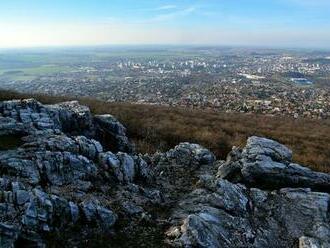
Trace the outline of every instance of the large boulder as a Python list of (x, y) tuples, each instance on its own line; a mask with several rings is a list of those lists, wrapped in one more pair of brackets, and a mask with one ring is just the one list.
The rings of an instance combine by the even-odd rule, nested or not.
[[(254, 188), (249, 189), (242, 185), (234, 184), (222, 179), (208, 178), (201, 183), (201, 188), (195, 190), (180, 202), (179, 206), (173, 211), (172, 220), (173, 226), (167, 231), (168, 242), (177, 247), (257, 247), (295, 247), (299, 243), (306, 245), (300, 247), (328, 247), (330, 243), (330, 221), (328, 212), (330, 195), (326, 193), (313, 192), (308, 189), (295, 189), (285, 188), (273, 191), (266, 191)], [(318, 246), (308, 246), (308, 244), (318, 244)]]
[(117, 181), (123, 184), (132, 183), (136, 180), (141, 180), (145, 182), (149, 182), (152, 181), (154, 176), (152, 170), (149, 165), (145, 162), (141, 156), (132, 156), (126, 153), (120, 152), (116, 154), (109, 152), (104, 153), (99, 153), (99, 162), (106, 171), (110, 173)]
[(235, 182), (241, 182), (252, 186), (256, 186), (260, 188), (300, 187), (309, 188), (330, 193), (330, 175), (325, 173), (315, 172), (308, 168), (292, 162), (292, 152), (285, 146), (275, 141), (258, 137), (250, 137), (245, 148), (241, 151), (235, 148), (224, 165), (219, 167), (218, 174), (219, 178), (231, 180)]
[(244, 149), (233, 148), (226, 161), (220, 163), (217, 176), (207, 175), (201, 176), (197, 188), (180, 201), (178, 207), (174, 208), (171, 219), (172, 226), (166, 234), (170, 244), (179, 247), (276, 247), (313, 247), (318, 248), (330, 246), (330, 226), (329, 209), (330, 205), (329, 184), (329, 174), (316, 172), (292, 162), (292, 152), (285, 146), (275, 141), (258, 137), (250, 137)]
[(8, 117), (16, 121), (25, 127), (27, 132), (31, 132), (36, 129), (42, 130), (47, 129), (59, 129), (61, 124), (58, 119), (53, 117), (48, 108), (44, 106), (40, 103), (33, 99), (23, 99), (25, 100), (20, 100), (4, 101), (0, 103), (0, 112), (4, 117)]
[(207, 149), (201, 146), (201, 145), (184, 142), (186, 143), (181, 143), (175, 147), (176, 148), (170, 150), (163, 155), (159, 156), (161, 160), (166, 160), (177, 164), (178, 165), (186, 166), (188, 167), (197, 168), (204, 164), (208, 165), (212, 165), (215, 161), (215, 157), (214, 154)]
[(82, 155), (73, 153), (69, 149), (66, 151), (62, 151), (54, 150), (55, 146), (54, 145), (53, 150), (43, 149), (42, 146), (36, 146), (38, 143), (28, 145), (28, 143), (25, 148), (0, 153), (0, 165), (2, 169), (2, 172), (9, 176), (15, 177), (19, 177), (26, 182), (32, 185), (44, 184), (55, 185), (73, 184), (77, 182), (76, 180), (88, 180), (89, 177), (95, 176), (97, 172), (97, 168), (94, 163)]
[(126, 129), (116, 118), (111, 115), (98, 115), (93, 117), (88, 107), (81, 105), (76, 101), (72, 101), (49, 105), (44, 105), (33, 99), (26, 99), (22, 100), (16, 100), (0, 102), (0, 135), (15, 134), (35, 134), (41, 131), (60, 131), (66, 134), (78, 136), (84, 136), (96, 139), (101, 142), (106, 149), (115, 152), (120, 152), (132, 153), (134, 149), (132, 144), (126, 135)]
[(133, 153), (133, 146), (128, 139), (126, 135), (126, 129), (116, 118), (111, 115), (107, 114), (108, 115), (95, 115), (94, 119), (96, 127), (96, 136), (102, 143), (106, 145), (108, 149), (114, 152), (119, 152)]
[(51, 105), (43, 105), (34, 99), (24, 99), (20, 100), (4, 101), (0, 103), (0, 112), (4, 117), (8, 117), (16, 121), (25, 127), (27, 132), (31, 133), (35, 130), (41, 130), (58, 129), (67, 133), (91, 135), (93, 134), (93, 120), (92, 115), (88, 107), (81, 105), (76, 101), (67, 102)]
[(76, 134), (83, 134), (89, 136), (93, 135), (93, 118), (89, 108), (86, 106), (81, 105), (76, 101), (70, 101), (52, 105), (48, 105), (47, 108), (50, 116), (54, 119), (60, 124), (60, 129), (65, 132)]

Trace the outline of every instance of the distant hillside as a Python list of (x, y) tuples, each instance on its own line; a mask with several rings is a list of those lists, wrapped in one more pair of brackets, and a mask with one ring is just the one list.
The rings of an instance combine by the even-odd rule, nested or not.
[[(104, 113), (109, 113), (114, 115), (123, 123), (127, 126), (129, 134), (137, 146), (137, 151), (143, 153), (151, 153), (158, 150), (163, 151), (175, 146), (182, 141), (186, 141), (198, 143), (210, 149), (217, 155), (219, 159), (224, 159), (233, 146), (244, 146), (247, 137), (254, 135), (263, 136), (277, 140), (291, 148), (295, 155), (294, 160), (319, 171), (330, 172), (330, 120), (292, 119), (293, 118), (274, 117), (251, 114), (239, 114), (217, 113), (210, 111), (194, 110), (179, 108), (174, 108), (161, 106), (141, 105), (118, 103), (108, 103), (97, 100), (86, 98), (79, 98), (80, 103), (88, 105), (93, 113), (97, 114)], [(30, 95), (7, 91), (0, 91), (0, 100), (7, 100), (17, 98), (26, 98), (31, 97), (35, 98), (43, 103), (54, 103), (67, 100), (72, 100), (72, 98), (41, 95)]]

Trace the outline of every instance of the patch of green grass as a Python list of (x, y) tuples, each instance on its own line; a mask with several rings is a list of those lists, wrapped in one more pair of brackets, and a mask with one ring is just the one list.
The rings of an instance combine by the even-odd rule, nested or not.
[(38, 67), (30, 68), (23, 69), (21, 70), (25, 72), (23, 73), (35, 75), (36, 74), (40, 75), (56, 73), (61, 72), (68, 72), (72, 70), (73, 69), (68, 66), (67, 66), (49, 65), (46, 65)]
[(32, 75), (28, 75), (22, 74), (24, 75), (12, 75), (10, 78), (11, 80), (22, 81), (32, 80), (36, 78), (37, 77)]

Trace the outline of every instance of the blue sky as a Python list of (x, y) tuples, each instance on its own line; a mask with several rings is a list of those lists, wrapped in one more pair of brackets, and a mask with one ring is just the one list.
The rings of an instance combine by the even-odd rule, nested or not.
[(0, 0), (0, 47), (50, 46), (75, 45), (133, 44), (192, 44), (266, 46), (309, 47), (330, 47), (330, 0), (186, 0), (169, 1), (151, 0), (36, 0)]

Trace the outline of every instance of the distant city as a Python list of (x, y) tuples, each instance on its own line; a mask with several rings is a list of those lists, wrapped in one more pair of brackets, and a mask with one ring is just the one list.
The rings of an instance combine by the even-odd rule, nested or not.
[(210, 109), (222, 112), (235, 112), (258, 113), (270, 115), (316, 118), (326, 119), (330, 117), (330, 52), (326, 51), (243, 48), (213, 47), (102, 47), (96, 48), (68, 49), (3, 50), (0, 54), (0, 88), (15, 90), (22, 92), (91, 97), (100, 99), (110, 102), (126, 102), (142, 104), (153, 104), (191, 108)]

